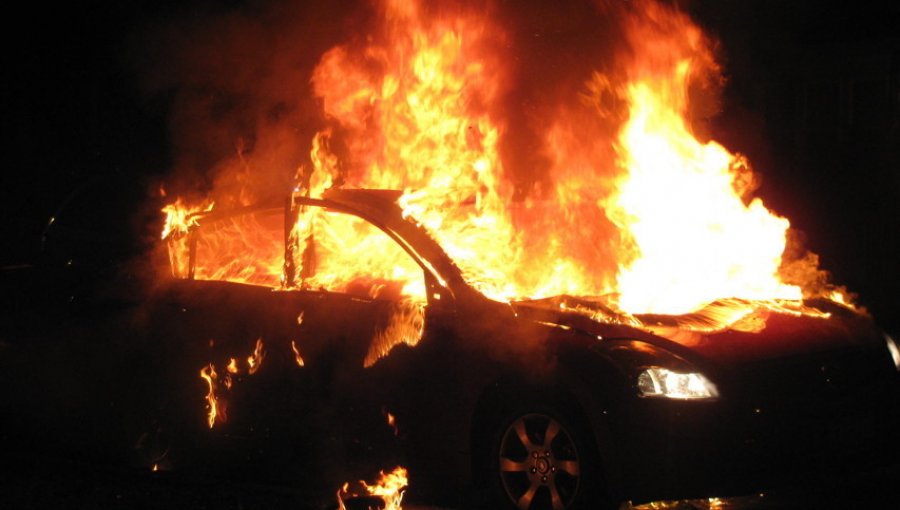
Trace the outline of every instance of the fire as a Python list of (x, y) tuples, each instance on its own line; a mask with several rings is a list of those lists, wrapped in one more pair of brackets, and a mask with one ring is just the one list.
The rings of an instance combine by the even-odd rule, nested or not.
[(206, 397), (207, 403), (208, 415), (207, 420), (209, 428), (213, 428), (218, 415), (218, 400), (215, 393), (216, 389), (216, 385), (217, 375), (213, 364), (212, 363), (200, 370), (200, 377), (206, 381), (208, 386), (208, 392)]
[[(326, 212), (318, 208), (300, 209), (289, 238), (289, 264), (291, 276), (286, 276), (286, 288), (322, 289), (355, 293), (374, 298), (402, 295), (423, 302), (425, 290), (421, 269), (387, 234), (357, 217), (344, 214)], [(298, 324), (303, 320), (298, 317)]]
[(284, 245), (284, 235), (281, 215), (261, 212), (225, 217), (218, 219), (213, 217), (204, 222), (202, 229), (197, 229), (194, 239), (194, 278), (208, 280), (222, 280), (276, 287), (281, 286)]
[[(384, 510), (402, 510), (401, 504), (403, 496), (408, 484), (408, 471), (400, 465), (391, 472), (386, 474), (381, 470), (379, 478), (372, 486), (361, 480), (358, 482), (362, 490), (358, 492), (350, 491), (350, 483), (345, 483), (343, 487), (337, 491), (337, 499), (340, 510), (346, 510), (344, 500), (365, 495), (373, 496), (381, 498), (384, 502)], [(366, 494), (362, 494), (363, 490)]]
[(211, 211), (214, 206), (214, 202), (203, 202), (197, 205), (187, 206), (180, 197), (172, 203), (164, 207), (162, 211), (166, 216), (162, 233), (162, 239), (168, 239), (169, 254), (170, 264), (173, 276), (186, 279), (189, 275), (189, 242), (188, 235), (191, 230), (198, 225), (197, 216), (202, 213)]
[(399, 436), (399, 428), (396, 421), (396, 417), (392, 413), (385, 409), (383, 409), (383, 414), (384, 412), (386, 422), (393, 432), (394, 436)]
[(254, 352), (247, 358), (248, 368), (249, 366), (248, 373), (252, 375), (259, 369), (266, 354), (263, 348), (263, 343), (261, 338), (256, 341)]
[(422, 336), (424, 325), (424, 305), (423, 301), (407, 299), (395, 304), (390, 317), (390, 322), (384, 330), (377, 333), (371, 344), (364, 362), (365, 367), (371, 366), (380, 359), (385, 356), (396, 346), (402, 343), (415, 348)]
[(291, 345), (294, 355), (295, 363), (300, 367), (305, 367), (305, 362), (300, 353), (295, 341), (291, 341)]
[[(227, 421), (227, 398), (223, 398), (222, 393), (228, 395), (241, 371), (236, 359), (232, 357), (225, 367), (224, 377), (221, 378), (221, 384), (225, 390), (219, 387), (220, 377), (216, 370), (214, 363), (210, 363), (200, 370), (200, 377), (207, 383), (208, 391), (205, 398), (207, 402), (207, 423), (211, 430), (217, 422), (223, 423)], [(253, 375), (259, 370), (266, 355), (262, 338), (258, 338), (253, 351), (247, 358), (247, 375)], [(295, 350), (299, 359), (299, 353)]]
[[(324, 54), (312, 77), (316, 94), (323, 98), (326, 116), (342, 129), (353, 161), (359, 161), (357, 172), (347, 178), (349, 186), (401, 189), (408, 191), (402, 200), (407, 213), (423, 223), (474, 282), (490, 288), (500, 282), (514, 281), (503, 269), (516, 244), (516, 235), (505, 207), (512, 189), (499, 179), (503, 167), (498, 154), (499, 128), (489, 111), (501, 85), (490, 69), (497, 69), (496, 57), (485, 53), (485, 46), (491, 43), (485, 35), (498, 29), (482, 16), (464, 15), (448, 19), (429, 17), (417, 2), (388, 2), (383, 7), (384, 25), (370, 46), (359, 52), (342, 45)], [(365, 70), (374, 64), (386, 70), (380, 77)], [(499, 289), (485, 288), (490, 294), (499, 295)], [(486, 257), (491, 261), (487, 264), (474, 263)], [(501, 250), (479, 249), (487, 246)]]
[[(374, 4), (374, 21), (365, 36), (326, 50), (311, 73), (312, 93), (321, 105), (324, 127), (307, 141), (309, 158), (297, 171), (293, 197), (319, 197), (330, 187), (402, 189), (399, 205), (441, 244), (474, 287), (498, 301), (559, 296), (604, 297), (613, 311), (602, 316), (640, 325), (634, 313), (683, 314), (713, 306), (723, 321), (703, 328), (745, 324), (749, 308), (807, 310), (795, 303), (807, 296), (847, 301), (846, 295), (801, 281), (796, 261), (783, 261), (790, 224), (753, 196), (755, 177), (747, 159), (698, 134), (692, 91), (713, 89), (721, 74), (706, 37), (687, 15), (673, 7), (648, 0), (634, 1), (612, 13), (623, 21), (622, 47), (607, 59), (615, 65), (596, 73), (544, 122), (535, 151), (547, 156), (550, 172), (540, 193), (516, 185), (517, 168), (499, 150), (512, 118), (504, 99), (514, 85), (507, 30), (490, 11), (461, 7), (449, 10), (413, 0), (387, 0)], [(163, 237), (168, 239), (174, 275), (185, 278), (226, 280), (285, 289), (310, 289), (346, 292), (403, 303), (373, 343), (364, 363), (369, 367), (401, 342), (414, 347), (422, 333), (422, 312), (426, 299), (421, 269), (385, 233), (353, 217), (303, 205), (291, 207), (291, 216), (210, 212), (214, 202), (247, 204), (245, 194), (223, 186), (198, 206), (189, 207), (179, 199), (167, 208)]]
[[(197, 225), (196, 218), (199, 213), (212, 211), (214, 204), (213, 202), (204, 203), (194, 206), (187, 206), (180, 197), (174, 202), (164, 207), (161, 211), (166, 214), (166, 217), (162, 234), (162, 239), (166, 239), (172, 236), (179, 235), (183, 235), (189, 232), (190, 228)], [(166, 196), (164, 192), (161, 191), (162, 195)]]
[(618, 273), (619, 306), (626, 311), (676, 314), (693, 311), (719, 298), (770, 299), (801, 299), (801, 288), (782, 283), (778, 277), (789, 221), (768, 211), (760, 199), (748, 197), (748, 162), (713, 141), (699, 142), (687, 122), (689, 86), (698, 76), (711, 71), (712, 59), (699, 31), (686, 17), (650, 4), (650, 18), (660, 17), (678, 29), (660, 33), (656, 27), (631, 26), (630, 40), (640, 56), (630, 67), (631, 81), (623, 88), (630, 115), (618, 138), (619, 162), (628, 170), (618, 183), (617, 191), (606, 203), (608, 214), (632, 242), (633, 249)]

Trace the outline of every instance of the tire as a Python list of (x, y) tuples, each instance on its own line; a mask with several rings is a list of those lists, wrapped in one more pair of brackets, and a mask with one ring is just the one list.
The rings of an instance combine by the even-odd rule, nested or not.
[(482, 502), (486, 508), (513, 510), (593, 510), (614, 508), (608, 497), (600, 465), (600, 456), (585, 421), (579, 413), (555, 400), (542, 399), (523, 404), (503, 406), (484, 429), (490, 439), (483, 444), (477, 475), (481, 482)]

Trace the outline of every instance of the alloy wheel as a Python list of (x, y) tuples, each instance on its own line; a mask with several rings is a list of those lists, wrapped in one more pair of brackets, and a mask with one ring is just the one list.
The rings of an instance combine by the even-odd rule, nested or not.
[(564, 510), (571, 506), (577, 495), (581, 481), (581, 468), (579, 452), (571, 434), (556, 417), (540, 413), (531, 413), (519, 417), (510, 423), (502, 435), (499, 453), (499, 474), (502, 485), (510, 502), (519, 510)]

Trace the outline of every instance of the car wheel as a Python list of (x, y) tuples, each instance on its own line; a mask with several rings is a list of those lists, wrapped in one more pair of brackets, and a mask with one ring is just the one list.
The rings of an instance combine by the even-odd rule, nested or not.
[(585, 426), (570, 417), (577, 415), (552, 405), (537, 404), (518, 407), (496, 422), (493, 437), (482, 475), (489, 485), (490, 505), (495, 508), (526, 510), (553, 510), (602, 509), (610, 508), (602, 480), (599, 463), (600, 459)]

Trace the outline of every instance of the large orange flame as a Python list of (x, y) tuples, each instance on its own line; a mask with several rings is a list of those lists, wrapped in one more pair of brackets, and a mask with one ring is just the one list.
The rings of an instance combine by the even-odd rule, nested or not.
[(686, 313), (720, 298), (773, 299), (801, 299), (801, 288), (783, 284), (778, 277), (789, 221), (768, 211), (759, 198), (749, 198), (746, 177), (749, 171), (748, 162), (713, 141), (702, 143), (696, 138), (686, 120), (689, 104), (688, 87), (713, 65), (701, 33), (685, 15), (648, 3), (646, 15), (657, 24), (631, 23), (628, 34), (638, 57), (629, 65), (629, 82), (623, 87), (630, 115), (618, 138), (619, 162), (626, 170), (613, 195), (605, 202), (607, 213), (634, 244), (618, 274), (619, 306), (628, 312)]
[[(512, 188), (501, 180), (502, 166), (498, 153), (499, 125), (490, 115), (500, 85), (497, 57), (486, 50), (491, 41), (487, 35), (499, 32), (483, 15), (461, 14), (446, 18), (429, 16), (417, 2), (393, 1), (382, 5), (383, 25), (366, 47), (339, 46), (324, 54), (313, 75), (314, 90), (323, 100), (325, 114), (337, 127), (348, 149), (345, 174), (333, 177), (351, 186), (407, 190), (402, 200), (406, 211), (426, 226), (473, 281), (495, 296), (514, 293), (515, 276), (505, 271), (515, 254), (516, 234), (506, 209)], [(334, 171), (334, 167), (316, 166), (315, 172)]]
[[(484, 10), (430, 6), (415, 0), (387, 0), (375, 4), (376, 20), (368, 34), (324, 52), (312, 73), (313, 92), (320, 101), (326, 126), (310, 140), (309, 161), (298, 170), (297, 193), (316, 197), (331, 186), (402, 189), (401, 206), (430, 232), (457, 263), (470, 283), (490, 297), (505, 300), (563, 295), (601, 296), (620, 312), (681, 314), (713, 303), (761, 301), (777, 309), (779, 301), (806, 298), (822, 290), (783, 281), (780, 276), (789, 224), (752, 195), (754, 178), (747, 159), (696, 133), (693, 102), (720, 74), (703, 32), (682, 11), (649, 0), (633, 1), (614, 14), (622, 18), (625, 37), (611, 67), (593, 75), (580, 91), (578, 107), (567, 101), (544, 125), (542, 146), (530, 149), (547, 155), (552, 173), (539, 197), (517, 189), (499, 148), (508, 127), (503, 97), (512, 84), (505, 28)], [(309, 208), (300, 211), (288, 234), (289, 257), (284, 261), (284, 226), (260, 216), (194, 219), (183, 204), (173, 205), (166, 229), (175, 275), (186, 276), (186, 250), (193, 248), (194, 278), (231, 280), (275, 287), (360, 291), (371, 297), (400, 296), (421, 304), (425, 300), (421, 271), (378, 230), (369, 230), (354, 220)], [(399, 341), (414, 345), (420, 328), (418, 313), (405, 313), (368, 357), (370, 364)], [(184, 240), (188, 231), (198, 231), (192, 248)]]

